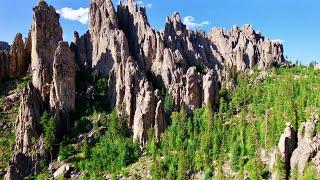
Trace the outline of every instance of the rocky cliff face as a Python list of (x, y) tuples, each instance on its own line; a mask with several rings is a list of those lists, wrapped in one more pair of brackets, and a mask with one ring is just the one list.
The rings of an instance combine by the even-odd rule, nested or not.
[[(23, 42), (21, 34), (17, 35), (9, 53), (1, 52), (1, 58), (5, 58), (9, 57), (9, 60), (0, 62), (8, 62), (4, 72), (13, 77), (17, 76), (25, 72), (28, 64), (31, 59), (32, 73), (32, 82), (29, 82), (28, 86), (22, 93), (19, 115), (17, 119), (15, 132), (16, 138), (14, 153), (5, 178), (14, 180), (23, 178), (31, 174), (36, 174), (41, 171), (40, 160), (46, 159), (48, 153), (44, 148), (43, 130), (40, 124), (40, 118), (45, 110), (49, 111), (57, 120), (57, 133), (63, 134), (64, 130), (67, 129), (68, 121), (68, 113), (74, 109), (75, 105), (75, 71), (76, 71), (74, 54), (71, 51), (67, 42), (62, 42), (62, 30), (59, 23), (59, 17), (54, 8), (43, 1), (39, 1), (38, 5), (34, 9), (32, 28), (27, 39)], [(1, 69), (3, 68), (1, 63)]]
[[(163, 104), (156, 96), (155, 90), (165, 91), (173, 96), (176, 111), (183, 106), (189, 111), (210, 104), (217, 103), (219, 98), (218, 92), (222, 81), (226, 79), (227, 68), (234, 67), (239, 71), (244, 71), (256, 66), (262, 69), (267, 68), (273, 65), (280, 64), (284, 61), (282, 45), (271, 41), (254, 31), (250, 25), (245, 25), (243, 29), (233, 28), (230, 32), (219, 29), (214, 30), (208, 34), (202, 31), (196, 31), (188, 30), (181, 20), (179, 13), (174, 13), (172, 18), (167, 18), (164, 32), (160, 32), (154, 29), (149, 25), (145, 8), (137, 6), (135, 0), (129, 0), (125, 3), (119, 5), (116, 12), (111, 0), (93, 0), (90, 5), (90, 23), (89, 32), (81, 38), (77, 35), (76, 41), (77, 49), (76, 57), (83, 57), (88, 54), (93, 56), (86, 56), (86, 60), (80, 62), (92, 62), (92, 68), (95, 76), (109, 76), (109, 99), (111, 106), (123, 110), (129, 118), (129, 124), (134, 133), (134, 139), (144, 144), (147, 129), (154, 127), (163, 129), (165, 122), (156, 120), (155, 116), (163, 118), (163, 115), (159, 115), (159, 104)], [(92, 53), (87, 53), (89, 48), (83, 48), (86, 52), (82, 52), (78, 47), (92, 47)], [(86, 40), (90, 37), (90, 44)]]
[(195, 109), (218, 103), (220, 86), (227, 81), (228, 69), (235, 66), (237, 71), (245, 71), (256, 66), (262, 69), (275, 65), (279, 65), (284, 61), (282, 45), (269, 40), (253, 30), (251, 26), (245, 25), (242, 29), (234, 28), (230, 31), (216, 29), (207, 34), (202, 31), (188, 30), (182, 22), (179, 13), (174, 13), (171, 18), (167, 18), (164, 32), (157, 31), (150, 26), (146, 14), (146, 9), (138, 6), (134, 0), (129, 0), (125, 3), (118, 5), (117, 12), (110, 0), (92, 0), (90, 4), (90, 22), (88, 32), (81, 37), (75, 31), (74, 40), (69, 49), (68, 43), (62, 41), (62, 29), (59, 22), (59, 16), (53, 7), (41, 0), (34, 9), (32, 25), (28, 38), (23, 42), (21, 34), (17, 35), (10, 51), (0, 51), (0, 77), (16, 77), (25, 72), (31, 60), (31, 70), (32, 82), (23, 94), (16, 130), (17, 141), (14, 155), (6, 177), (12, 179), (23, 177), (30, 173), (37, 173), (38, 160), (46, 155), (42, 147), (42, 133), (39, 129), (39, 119), (44, 110), (48, 110), (57, 119), (57, 132), (63, 132), (67, 127), (68, 113), (75, 109), (75, 78), (76, 70), (84, 68), (91, 70), (93, 79), (104, 77), (108, 78), (108, 86), (107, 101), (111, 108), (115, 108), (128, 117), (128, 124), (133, 133), (134, 140), (145, 146), (147, 139), (147, 131), (153, 127), (158, 142), (165, 129), (167, 116), (164, 109), (165, 95), (172, 95), (174, 103), (172, 110), (178, 110), (183, 107), (189, 112)]
[(53, 64), (55, 51), (58, 45), (58, 42), (62, 40), (62, 29), (59, 22), (59, 15), (53, 7), (48, 5), (45, 1), (39, 1), (38, 6), (34, 8), (33, 21), (32, 20), (31, 38), (32, 44), (31, 59), (32, 81), (35, 87), (41, 94), (42, 98), (47, 98), (49, 94), (50, 88), (50, 84), (52, 80), (53, 70)]
[(293, 151), (290, 163), (291, 169), (296, 168), (296, 169), (300, 175), (303, 173), (304, 169), (308, 162), (312, 162), (315, 166), (317, 170), (318, 174), (319, 177), (320, 175), (319, 157), (320, 151), (319, 152), (320, 142), (320, 138), (318, 133), (317, 135), (315, 131), (316, 129), (316, 121), (312, 119), (304, 123), (303, 122), (300, 128), (299, 127), (298, 138), (298, 144), (297, 148)]
[(68, 113), (73, 110), (74, 110), (75, 106), (75, 75), (76, 67), (75, 62), (74, 55), (71, 51), (67, 42), (63, 42), (59, 42), (59, 43), (55, 53), (53, 65), (53, 80), (51, 84), (50, 99), (50, 107), (57, 121), (57, 129), (62, 132), (64, 128), (70, 126), (68, 123)]
[(24, 42), (22, 38), (22, 34), (17, 34), (14, 41), (13, 45), (11, 46), (10, 55), (10, 59), (8, 69), (8, 74), (9, 78), (14, 78), (14, 77), (22, 75), (26, 70), (26, 64), (24, 60)]
[(224, 63), (228, 68), (233, 66), (242, 71), (256, 66), (261, 69), (282, 63), (284, 58), (283, 55), (283, 46), (279, 42), (275, 42), (271, 41), (255, 31), (252, 26), (247, 24), (241, 29), (235, 26), (229, 31), (222, 29), (217, 28), (212, 30), (208, 35), (210, 40), (215, 46), (223, 57)]
[(270, 166), (270, 170), (273, 171), (272, 174), (271, 179), (280, 179), (279, 172), (275, 172), (272, 170), (274, 165), (276, 164), (276, 159), (278, 155), (280, 159), (284, 164), (286, 173), (286, 177), (290, 178), (290, 173), (297, 172), (297, 176), (302, 176), (306, 167), (309, 162), (314, 166), (317, 171), (319, 178), (320, 174), (320, 158), (319, 160), (320, 154), (320, 135), (316, 133), (316, 125), (317, 121), (313, 118), (302, 123), (297, 133), (290, 124), (286, 128), (279, 141), (278, 147), (278, 151), (274, 151), (271, 157)]
[(18, 179), (22, 179), (32, 173), (38, 173), (40, 170), (40, 160), (44, 158), (45, 152), (43, 146), (43, 141), (41, 135), (40, 122), (41, 110), (42, 112), (41, 98), (36, 90), (30, 82), (28, 86), (22, 93), (20, 108), (18, 117), (17, 117), (15, 134), (16, 138), (15, 143), (15, 148), (13, 157), (8, 169), (5, 179), (12, 180)]
[(0, 75), (1, 81), (8, 78), (8, 72), (7, 74), (8, 70), (7, 72), (8, 67), (8, 63), (10, 59), (9, 53), (4, 51), (0, 51)]
[(9, 52), (10, 50), (10, 46), (7, 42), (1, 41), (0, 42), (0, 51), (4, 51)]
[(0, 49), (0, 81), (6, 80), (9, 79), (18, 78), (25, 74), (30, 64), (30, 53), (28, 53), (29, 49), (28, 45), (28, 41), (24, 42), (22, 34), (18, 33), (15, 37), (12, 46), (4, 46), (4, 48)]

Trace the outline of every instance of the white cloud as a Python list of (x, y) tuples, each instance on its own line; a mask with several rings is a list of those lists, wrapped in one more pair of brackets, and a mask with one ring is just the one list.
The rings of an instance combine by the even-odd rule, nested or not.
[(286, 42), (284, 40), (280, 39), (275, 39), (270, 41), (275, 42), (277, 42), (281, 44), (284, 44)]
[(80, 7), (79, 9), (74, 9), (67, 7), (65, 7), (60, 10), (57, 10), (57, 14), (58, 13), (64, 18), (73, 21), (77, 21), (83, 24), (87, 24), (89, 19), (88, 15), (89, 11), (89, 8), (84, 8)]
[(187, 27), (188, 28), (194, 28), (206, 26), (210, 24), (210, 22), (208, 21), (198, 22), (200, 23), (195, 22), (195, 18), (191, 16), (187, 16), (183, 18), (183, 22)]
[(139, 6), (145, 7), (150, 9), (150, 7), (151, 9), (153, 4), (151, 3), (147, 3), (146, 5), (143, 1), (139, 0), (141, 1), (137, 1), (136, 4)]

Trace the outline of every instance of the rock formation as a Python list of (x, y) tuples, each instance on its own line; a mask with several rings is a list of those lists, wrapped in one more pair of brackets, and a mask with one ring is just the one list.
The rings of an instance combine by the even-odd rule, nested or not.
[(75, 106), (75, 74), (76, 68), (74, 56), (69, 47), (68, 43), (60, 41), (55, 52), (53, 67), (53, 74), (50, 95), (50, 104), (51, 110), (55, 116), (57, 123), (57, 129), (61, 131), (66, 127), (68, 127), (68, 113), (73, 110), (74, 110)]
[(279, 179), (280, 177), (278, 172), (273, 172), (273, 167), (276, 163), (277, 156), (280, 156), (280, 159), (284, 164), (286, 172), (286, 177), (289, 178), (290, 176), (290, 172), (297, 171), (299, 176), (303, 175), (306, 166), (309, 162), (315, 167), (319, 177), (320, 175), (320, 135), (315, 133), (316, 127), (316, 121), (314, 118), (302, 123), (297, 134), (291, 125), (292, 124), (288, 124), (285, 130), (284, 134), (281, 135), (278, 146), (278, 150), (274, 151), (271, 156), (269, 168), (272, 173), (270, 179)]
[(22, 34), (18, 33), (20, 34), (17, 34), (11, 47), (9, 55), (10, 55), (10, 59), (8, 65), (8, 77), (11, 78), (17, 77), (23, 74), (26, 70), (26, 65), (27, 67), (24, 57), (24, 46), (25, 46), (23, 41)]
[(291, 124), (287, 124), (287, 126), (284, 132), (284, 134), (282, 134), (279, 141), (278, 146), (282, 161), (284, 162), (286, 171), (289, 172), (290, 170), (290, 159), (292, 155), (293, 152), (297, 146), (297, 141), (298, 141), (296, 132), (293, 128)]
[(264, 37), (259, 33), (254, 30), (251, 25), (247, 24), (241, 29), (235, 26), (230, 30), (232, 31), (227, 31), (223, 29), (214, 28), (208, 35), (210, 39), (215, 46), (223, 57), (224, 61), (228, 68), (233, 66), (237, 68), (237, 70), (244, 70), (249, 68), (253, 68), (256, 64), (258, 68), (263, 69), (269, 67), (273, 65), (281, 64), (284, 58), (283, 55), (283, 47), (281, 43), (272, 41)]
[(129, 116), (129, 126), (133, 128), (134, 138), (142, 143), (146, 141), (146, 132), (154, 123), (154, 105), (155, 107), (153, 88), (147, 79), (143, 69), (141, 69), (136, 61), (130, 54), (128, 42), (124, 32), (119, 29), (119, 24), (118, 17), (111, 1), (95, 0), (90, 4), (90, 25), (89, 30), (93, 49), (92, 52), (92, 67), (94, 72), (94, 76), (105, 75), (109, 76), (109, 103), (113, 107), (117, 107), (120, 113), (122, 111)]
[(88, 69), (90, 69), (92, 65), (92, 45), (90, 35), (90, 33), (88, 32), (82, 36), (80, 38), (78, 32), (74, 32), (74, 42), (71, 43), (70, 47), (72, 51), (75, 56), (76, 64), (77, 62), (78, 67)]
[[(21, 100), (19, 115), (16, 122), (16, 142), (13, 156), (6, 175), (6, 179), (22, 179), (31, 174), (37, 174), (41, 171), (39, 161), (47, 158), (47, 153), (44, 148), (43, 131), (40, 126), (40, 118), (45, 109), (50, 109), (46, 106), (50, 106), (51, 113), (56, 117), (59, 130), (65, 128), (64, 124), (60, 120), (60, 115), (64, 115), (68, 116), (68, 112), (74, 109), (75, 103), (75, 67), (74, 56), (66, 42), (60, 42), (62, 39), (62, 30), (59, 23), (59, 16), (51, 5), (49, 7), (45, 1), (39, 1), (39, 4), (34, 9), (32, 28), (24, 44), (21, 34), (17, 35), (10, 51), (9, 56), (8, 67), (4, 67), (5, 71), (12, 77), (20, 75), (25, 72), (28, 64), (31, 59), (32, 73), (32, 82), (29, 82), (28, 86), (23, 92)], [(1, 58), (6, 57), (6, 54), (1, 53)], [(49, 100), (50, 87), (51, 85), (51, 95)]]
[(90, 21), (89, 32), (80, 38), (76, 32), (75, 41), (72, 49), (81, 65), (87, 65), (92, 61), (93, 76), (109, 76), (109, 103), (112, 107), (116, 107), (129, 117), (129, 126), (133, 129), (134, 139), (143, 144), (146, 139), (146, 130), (152, 127), (163, 129), (164, 122), (157, 122), (155, 116), (159, 117), (160, 107), (154, 92), (157, 88), (160, 92), (165, 89), (174, 97), (174, 103), (176, 110), (183, 106), (189, 111), (203, 106), (216, 103), (219, 97), (220, 82), (226, 78), (226, 69), (232, 66), (236, 67), (239, 72), (257, 66), (263, 69), (276, 64), (280, 64), (284, 61), (282, 45), (267, 39), (253, 30), (251, 26), (247, 25), (242, 29), (234, 28), (229, 32), (222, 30), (215, 30), (208, 34), (202, 31), (196, 31), (188, 30), (182, 22), (179, 13), (174, 13), (172, 18), (167, 18), (164, 32), (160, 32), (150, 27), (146, 14), (146, 9), (138, 6), (134, 0), (129, 0), (124, 3), (120, 3), (116, 12), (111, 0), (93, 0), (90, 5)]
[[(133, 132), (133, 139), (145, 147), (147, 139), (147, 133), (150, 128), (154, 128), (155, 136), (158, 142), (166, 126), (164, 107), (165, 94), (172, 95), (174, 103), (174, 110), (178, 110), (184, 106), (188, 112), (198, 108), (216, 104), (219, 100), (219, 90), (227, 78), (229, 69), (233, 67), (238, 71), (245, 71), (256, 66), (261, 69), (280, 64), (284, 62), (282, 44), (271, 41), (255, 31), (250, 25), (246, 25), (241, 29), (235, 27), (228, 31), (221, 29), (215, 29), (208, 33), (190, 30), (183, 24), (179, 13), (174, 13), (171, 18), (167, 18), (163, 33), (152, 28), (148, 21), (145, 8), (137, 6), (135, 0), (129, 0), (125, 3), (120, 3), (116, 12), (111, 0), (92, 0), (90, 4), (89, 19), (89, 30), (81, 37), (75, 31), (74, 40), (69, 49), (68, 42), (63, 42), (62, 31), (59, 21), (59, 16), (53, 7), (41, 0), (34, 9), (32, 25), (28, 38), (24, 42), (21, 33), (17, 35), (11, 48), (5, 43), (0, 43), (0, 79), (14, 78), (24, 74), (31, 62), (31, 70), (32, 82), (23, 93), (19, 116), (16, 125), (16, 141), (15, 152), (7, 174), (6, 179), (20, 179), (32, 173), (38, 173), (39, 159), (46, 155), (43, 149), (42, 133), (39, 129), (39, 118), (45, 109), (50, 110), (57, 120), (57, 132), (63, 132), (68, 126), (68, 113), (75, 109), (75, 76), (76, 70), (83, 69), (91, 70), (94, 81), (103, 76), (108, 79), (108, 96), (106, 100), (111, 108), (115, 108), (128, 117), (128, 126)], [(288, 164), (293, 149), (294, 139), (292, 130), (289, 126), (279, 144), (282, 159)], [(291, 164), (299, 164), (303, 160), (293, 160), (294, 152), (291, 158)], [(320, 159), (318, 154), (314, 159)]]
[(18, 33), (15, 37), (12, 46), (8, 46), (2, 45), (6, 48), (2, 49), (0, 47), (0, 81), (1, 81), (9, 79), (18, 78), (25, 74), (30, 64), (30, 53), (28, 53), (29, 50), (27, 40), (25, 43), (23, 40), (22, 34)]
[(9, 52), (10, 50), (10, 46), (7, 42), (1, 41), (0, 42), (0, 51), (4, 51)]
[(23, 91), (21, 99), (21, 103), (18, 117), (16, 123), (15, 136), (16, 136), (14, 153), (12, 161), (9, 166), (7, 174), (5, 179), (9, 180), (22, 179), (27, 176), (31, 173), (38, 173), (40, 170), (40, 160), (45, 157), (45, 152), (43, 147), (43, 143), (41, 135), (40, 124), (39, 125), (42, 108), (41, 103), (41, 99), (37, 91), (33, 86), (32, 83), (29, 83), (28, 87)]
[(8, 78), (7, 67), (8, 67), (8, 63), (10, 58), (9, 53), (4, 51), (0, 51), (0, 79), (1, 81)]
[(270, 161), (269, 168), (272, 171), (271, 178), (275, 180), (281, 178), (279, 172), (273, 170), (273, 169), (277, 162), (277, 158), (278, 158), (284, 163), (284, 167), (286, 172), (286, 178), (290, 177), (290, 172), (291, 168), (290, 164), (290, 160), (293, 152), (297, 146), (297, 141), (298, 141), (296, 132), (292, 126), (291, 123), (288, 123), (287, 126), (284, 131), (280, 138), (277, 149), (276, 149), (272, 152)]
[[(298, 145), (297, 147), (292, 154), (291, 161), (290, 159), (290, 164), (291, 168), (297, 168), (299, 174), (302, 174), (307, 163), (311, 161), (311, 160), (314, 162), (318, 162), (318, 158), (320, 153), (320, 136), (315, 134), (316, 121), (312, 120), (306, 122), (302, 123), (298, 133)], [(317, 171), (319, 172), (320, 168), (319, 164), (315, 163)]]
[(48, 97), (50, 89), (50, 84), (52, 80), (54, 55), (56, 49), (58, 45), (58, 42), (62, 40), (62, 29), (59, 22), (59, 15), (53, 7), (48, 5), (46, 2), (41, 0), (38, 4), (34, 9), (32, 25), (31, 34), (32, 47), (31, 58), (32, 81), (36, 89), (40, 92), (43, 99)]

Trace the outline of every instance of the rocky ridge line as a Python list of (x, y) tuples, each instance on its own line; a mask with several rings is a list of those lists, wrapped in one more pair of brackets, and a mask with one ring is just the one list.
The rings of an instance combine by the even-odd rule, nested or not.
[[(219, 100), (219, 88), (226, 83), (229, 75), (229, 69), (234, 67), (238, 71), (247, 71), (256, 66), (261, 70), (284, 62), (282, 44), (269, 40), (260, 34), (255, 32), (250, 25), (245, 25), (242, 29), (235, 27), (229, 32), (222, 29), (216, 29), (207, 34), (202, 31), (188, 30), (182, 22), (179, 13), (174, 13), (172, 17), (167, 19), (164, 32), (153, 29), (148, 22), (145, 7), (138, 7), (134, 0), (129, 0), (118, 5), (117, 12), (110, 0), (93, 0), (90, 5), (90, 21), (88, 33), (81, 37), (76, 32), (75, 48), (76, 46), (75, 56), (79, 58), (78, 62), (80, 67), (90, 68), (90, 63), (95, 77), (105, 76), (109, 78), (109, 104), (120, 112), (125, 112), (129, 119), (129, 126), (133, 129), (134, 139), (142, 144), (146, 142), (146, 133), (149, 128), (155, 128), (155, 132), (162, 133), (155, 124), (160, 121), (164, 126), (159, 129), (164, 129), (167, 117), (160, 115), (155, 116), (156, 107), (159, 103), (155, 91), (158, 90), (162, 92), (161, 96), (164, 97), (163, 91), (173, 96), (175, 110), (185, 107), (189, 112), (197, 108), (204, 107), (207, 103), (215, 105)], [(230, 87), (234, 86), (231, 81)], [(161, 120), (155, 118), (161, 117)]]
[[(254, 66), (264, 69), (284, 62), (282, 45), (271, 41), (254, 31), (248, 24), (243, 29), (233, 28), (231, 32), (220, 30), (215, 30), (207, 34), (202, 31), (188, 30), (182, 22), (179, 13), (174, 13), (171, 18), (167, 18), (164, 32), (157, 31), (150, 26), (146, 14), (146, 9), (138, 6), (134, 0), (129, 0), (125, 3), (119, 5), (116, 12), (111, 0), (92, 0), (90, 6), (90, 21), (88, 33), (80, 37), (78, 33), (74, 33), (75, 41), (69, 47), (67, 43), (62, 41), (62, 29), (59, 22), (59, 16), (53, 7), (41, 0), (34, 9), (32, 25), (28, 39), (23, 43), (21, 35), (17, 35), (10, 52), (1, 52), (0, 59), (1, 77), (12, 77), (24, 71), (31, 59), (31, 71), (32, 81), (23, 93), (19, 115), (16, 125), (16, 148), (5, 179), (14, 179), (39, 172), (38, 163), (40, 158), (46, 158), (48, 153), (43, 150), (42, 132), (39, 122), (39, 118), (46, 109), (56, 118), (58, 126), (57, 132), (64, 132), (68, 125), (68, 113), (75, 109), (75, 72), (80, 69), (90, 69), (95, 80), (101, 77), (108, 77), (108, 105), (127, 116), (129, 128), (133, 130), (133, 140), (139, 142), (143, 148), (147, 141), (147, 131), (152, 127), (159, 141), (167, 125), (170, 113), (164, 111), (164, 102), (165, 96), (172, 95), (174, 103), (172, 111), (183, 107), (189, 112), (197, 108), (219, 104), (219, 89), (228, 83), (229, 70), (234, 67), (238, 71), (250, 71)], [(25, 166), (25, 171), (21, 169), (21, 165)]]

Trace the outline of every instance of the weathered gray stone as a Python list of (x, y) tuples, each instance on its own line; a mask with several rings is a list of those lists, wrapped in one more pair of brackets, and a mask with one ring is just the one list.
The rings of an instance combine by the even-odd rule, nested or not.
[(34, 9), (32, 25), (31, 34), (32, 47), (31, 58), (32, 82), (37, 90), (40, 92), (43, 99), (47, 98), (49, 94), (53, 73), (53, 64), (55, 51), (58, 45), (58, 42), (62, 40), (62, 29), (59, 22), (59, 15), (53, 7), (48, 5), (45, 1), (39, 1), (38, 5)]
[(33, 173), (38, 173), (40, 170), (39, 161), (45, 157), (45, 152), (42, 137), (40, 131), (40, 118), (42, 109), (41, 102), (41, 98), (37, 91), (30, 82), (28, 86), (22, 93), (20, 108), (16, 123), (15, 136), (16, 137), (15, 144), (13, 159), (10, 164), (6, 179), (21, 179)]
[(50, 107), (52, 112), (55, 116), (57, 127), (58, 133), (66, 130), (70, 126), (68, 120), (69, 122), (69, 113), (75, 109), (75, 82), (76, 66), (75, 62), (74, 55), (71, 51), (67, 42), (63, 42), (59, 42), (59, 43), (55, 53), (53, 65), (53, 74), (50, 95)]

